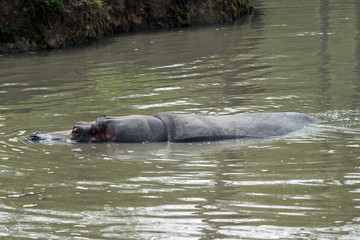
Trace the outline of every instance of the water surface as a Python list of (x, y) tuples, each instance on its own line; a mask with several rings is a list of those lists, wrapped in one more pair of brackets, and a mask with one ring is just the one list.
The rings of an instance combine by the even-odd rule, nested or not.
[[(0, 56), (0, 237), (7, 239), (292, 239), (360, 239), (360, 145), (359, 141), (360, 55), (360, 4), (356, 1), (307, 0), (300, 2), (280, 0), (276, 1), (258, 1), (255, 15), (232, 24), (128, 34), (105, 38), (89, 44), (66, 49)], [(100, 115), (154, 114), (163, 111), (216, 115), (243, 113), (293, 111), (306, 113), (326, 121), (321, 126), (307, 128), (302, 131), (278, 138), (254, 140), (239, 140), (185, 144), (161, 143), (131, 144), (36, 144), (26, 141), (26, 136), (35, 131), (69, 130), (78, 120), (91, 121)]]

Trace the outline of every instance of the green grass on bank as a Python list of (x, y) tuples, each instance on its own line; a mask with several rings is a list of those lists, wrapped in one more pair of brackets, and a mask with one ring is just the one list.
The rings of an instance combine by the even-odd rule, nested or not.
[[(9, 16), (0, 9), (0, 41), (7, 42), (12, 42), (16, 41), (16, 36), (22, 36), (31, 40), (34, 46), (38, 46), (40, 48), (45, 47), (45, 26), (49, 20), (53, 20), (60, 16), (65, 11), (65, 7), (71, 0), (19, 0), (20, 5), (19, 14), (16, 21), (9, 21)], [(100, 9), (106, 5), (110, 4), (121, 5), (124, 0), (83, 0), (98, 9)]]
[[(126, 12), (128, 4), (127, 0), (0, 0), (0, 42), (6, 43), (4, 52), (6, 48), (31, 49), (44, 49), (50, 46), (47, 36), (48, 30), (53, 26), (61, 23), (68, 14), (72, 17), (76, 17), (76, 13), (83, 11), (90, 11), (95, 17), (94, 21), (98, 20), (96, 16), (106, 15), (109, 10), (119, 11), (119, 9)], [(253, 5), (253, 0), (222, 0), (217, 2), (221, 9), (214, 9), (219, 12), (222, 8), (226, 9), (226, 17), (234, 19), (249, 10)], [(173, 14), (177, 16), (178, 26), (190, 26), (189, 5), (190, 0), (171, 0), (162, 2), (165, 4), (169, 3), (169, 7)], [(136, 0), (137, 7), (142, 10), (143, 18), (156, 19), (154, 15), (153, 2), (148, 0)], [(195, 0), (193, 0), (194, 6), (201, 8), (205, 6), (199, 3)], [(112, 22), (105, 30), (111, 32)], [(169, 16), (169, 21), (171, 21), (172, 16)], [(211, 5), (204, 7), (215, 7)], [(133, 12), (133, 9), (128, 10)], [(104, 32), (99, 33), (104, 35)]]

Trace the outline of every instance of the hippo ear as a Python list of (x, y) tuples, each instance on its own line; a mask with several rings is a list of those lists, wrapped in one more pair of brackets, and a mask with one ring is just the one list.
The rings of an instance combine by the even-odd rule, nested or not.
[(101, 122), (96, 122), (92, 124), (91, 125), (91, 134), (94, 141), (99, 142), (104, 142), (109, 141), (110, 137), (106, 124), (106, 123), (99, 121)]
[(94, 135), (104, 132), (105, 128), (104, 130), (104, 126), (100, 125), (95, 123), (96, 124), (91, 124), (91, 131), (92, 135)]

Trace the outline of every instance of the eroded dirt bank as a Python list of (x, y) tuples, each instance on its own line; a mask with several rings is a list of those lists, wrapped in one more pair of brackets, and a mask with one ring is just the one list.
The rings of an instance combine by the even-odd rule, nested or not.
[(0, 5), (0, 52), (10, 52), (34, 50), (63, 47), (97, 38), (106, 35), (125, 32), (149, 29), (167, 28), (232, 21), (241, 15), (249, 13), (253, 7), (253, 0), (1, 0)]

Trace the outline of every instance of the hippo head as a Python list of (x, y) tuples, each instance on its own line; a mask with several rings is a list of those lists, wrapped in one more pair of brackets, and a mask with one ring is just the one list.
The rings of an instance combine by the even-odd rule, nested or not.
[(37, 142), (37, 141), (41, 142), (54, 141), (77, 142), (99, 142), (108, 141), (109, 135), (105, 133), (107, 133), (105, 124), (98, 123), (94, 122), (86, 122), (80, 121), (74, 126), (72, 130), (63, 131), (47, 133), (41, 134), (43, 133), (35, 132), (33, 133), (27, 138), (31, 141)]

